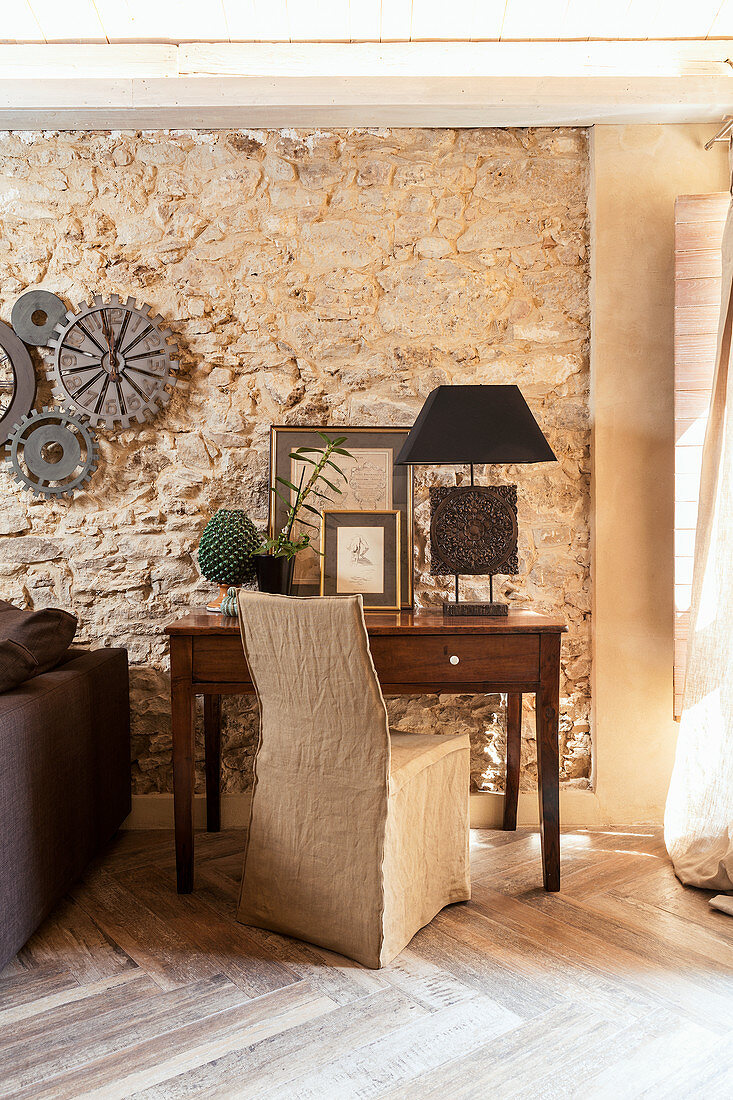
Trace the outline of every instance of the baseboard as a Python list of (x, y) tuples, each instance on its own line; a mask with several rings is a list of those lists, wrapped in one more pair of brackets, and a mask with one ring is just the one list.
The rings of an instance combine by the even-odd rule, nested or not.
[[(571, 789), (560, 791), (560, 817), (561, 825), (583, 827), (610, 823), (602, 820), (597, 798), (593, 791)], [(488, 792), (470, 794), (470, 815), (472, 828), (502, 828), (504, 795)], [(520, 792), (517, 813), (517, 825), (539, 827), (539, 809), (537, 791)]]
[[(123, 829), (172, 829), (174, 821), (172, 794), (133, 795), (131, 813), (122, 825)], [(560, 792), (560, 822), (566, 826), (594, 826), (611, 823), (601, 820), (598, 801), (593, 792), (568, 789)], [(486, 792), (471, 794), (470, 804), (471, 826), (475, 828), (501, 828), (503, 813), (503, 795)], [(237, 793), (221, 795), (221, 823), (223, 828), (243, 827), (249, 821), (250, 793)], [(538, 826), (538, 795), (534, 792), (521, 792), (519, 798), (517, 820), (518, 826)], [(196, 828), (204, 828), (206, 821), (205, 795), (196, 795), (194, 801), (194, 823)]]
[[(158, 794), (132, 795), (132, 811), (120, 827), (127, 830), (144, 829), (172, 829), (174, 824), (173, 794)], [(233, 828), (244, 827), (248, 822), (251, 797), (249, 792), (243, 793), (221, 795), (221, 828)], [(204, 795), (196, 795), (194, 799), (194, 828), (206, 828), (206, 800)]]

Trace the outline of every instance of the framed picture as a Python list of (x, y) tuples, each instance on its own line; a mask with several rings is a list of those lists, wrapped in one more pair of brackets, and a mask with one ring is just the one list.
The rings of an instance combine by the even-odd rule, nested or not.
[(396, 510), (345, 511), (341, 510), (325, 510), (322, 514), (321, 541), (322, 549), (320, 595), (339, 595), (359, 593), (363, 594), (365, 610), (399, 610), (401, 579), (400, 556), (400, 512)]
[[(293, 450), (303, 446), (321, 446), (323, 442), (318, 434), (347, 436), (343, 446), (353, 457), (349, 459), (339, 456), (339, 463), (346, 477), (342, 493), (323, 503), (324, 509), (360, 511), (398, 511), (400, 516), (400, 590), (403, 607), (411, 607), (413, 596), (413, 568), (412, 467), (395, 466), (394, 461), (409, 433), (409, 428), (333, 426), (272, 426), (270, 435), (271, 485), (278, 475), (297, 486), (301, 475), (300, 463), (290, 457)], [(311, 537), (311, 547), (296, 554), (292, 593), (299, 596), (317, 595), (320, 591), (321, 565), (319, 535), (306, 528)], [(287, 510), (284, 502), (270, 493), (269, 532), (271, 538), (285, 526)], [(294, 529), (294, 537), (301, 533)]]

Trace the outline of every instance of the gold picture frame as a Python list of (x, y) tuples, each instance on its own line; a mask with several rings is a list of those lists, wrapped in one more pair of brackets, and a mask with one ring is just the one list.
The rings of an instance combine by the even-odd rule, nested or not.
[(323, 511), (321, 523), (321, 564), (320, 595), (333, 595), (362, 594), (364, 610), (399, 611), (401, 606), (400, 512), (396, 509), (386, 510), (346, 510), (328, 509)]
[[(412, 466), (394, 466), (394, 461), (409, 433), (409, 428), (387, 427), (273, 425), (270, 430), (270, 485), (278, 476), (298, 485), (298, 474), (289, 456), (299, 446), (321, 446), (323, 442), (318, 434), (347, 436), (343, 447), (356, 456), (359, 478), (346, 497), (334, 497), (334, 508), (345, 510), (345, 503), (354, 511), (385, 511), (396, 510), (400, 512), (400, 587), (402, 608), (411, 608), (413, 600), (413, 482)], [(319, 594), (321, 567), (319, 545), (315, 545), (297, 554), (292, 589), (293, 595), (306, 596)], [(286, 504), (270, 492), (268, 533), (271, 538), (284, 526), (287, 512)]]

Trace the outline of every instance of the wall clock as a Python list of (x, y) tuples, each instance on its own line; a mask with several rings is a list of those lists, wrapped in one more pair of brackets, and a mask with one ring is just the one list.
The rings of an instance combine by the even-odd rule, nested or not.
[(169, 400), (176, 381), (179, 367), (177, 344), (168, 342), (173, 333), (147, 304), (138, 305), (132, 296), (124, 302), (115, 294), (106, 302), (97, 294), (91, 304), (83, 304), (75, 311), (70, 309), (56, 326), (48, 344), (54, 351), (53, 365), (48, 373), (56, 400), (96, 426), (127, 428), (134, 422), (140, 423), (155, 416)]
[(9, 326), (0, 321), (0, 448), (6, 443), (13, 429), (32, 408), (36, 393), (36, 381), (33, 365), (27, 350), (22, 342)]

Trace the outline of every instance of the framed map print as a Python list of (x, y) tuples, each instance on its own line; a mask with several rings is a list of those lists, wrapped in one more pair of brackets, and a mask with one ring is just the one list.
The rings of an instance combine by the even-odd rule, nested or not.
[[(343, 447), (352, 457), (339, 456), (338, 461), (346, 480), (335, 478), (343, 492), (321, 502), (324, 510), (399, 512), (400, 544), (400, 587), (402, 607), (412, 606), (412, 565), (413, 543), (412, 504), (412, 467), (395, 467), (394, 460), (409, 432), (409, 428), (384, 428), (318, 425), (306, 427), (271, 427), (271, 484), (278, 475), (295, 485), (299, 485), (302, 463), (290, 455), (297, 447), (321, 446), (323, 442), (318, 434), (346, 436)], [(297, 554), (291, 594), (302, 596), (319, 594), (321, 578), (320, 534), (304, 527), (311, 536), (311, 546)], [(268, 534), (273, 537), (286, 523), (286, 505), (271, 493)], [(301, 533), (294, 528), (293, 537)]]
[(396, 510), (374, 511), (353, 511), (325, 510), (322, 515), (321, 542), (322, 547), (320, 591), (322, 595), (340, 595), (362, 593), (365, 610), (400, 610), (400, 513)]

